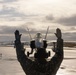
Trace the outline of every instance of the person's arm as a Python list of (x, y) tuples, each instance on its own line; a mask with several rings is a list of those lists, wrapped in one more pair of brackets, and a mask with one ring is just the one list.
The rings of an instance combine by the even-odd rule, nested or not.
[(27, 59), (28, 61), (27, 57), (24, 52), (22, 46), (20, 41), (19, 43), (16, 39), (15, 41), (15, 45), (16, 49), (17, 58), (20, 63), (20, 64), (24, 71), (25, 71), (26, 67), (25, 66)]
[(24, 49), (20, 40), (21, 36), (18, 34), (17, 36), (15, 33), (15, 36), (19, 37), (19, 39), (15, 38), (16, 40), (15, 41), (15, 45), (17, 57), (18, 61), (19, 61), (22, 68), (26, 74), (27, 74), (27, 73), (30, 68), (30, 66), (32, 62), (33, 61), (29, 60), (25, 54)]
[(59, 68), (62, 62), (64, 54), (63, 56), (63, 40), (62, 39), (57, 41), (58, 46), (57, 51), (56, 51), (54, 56), (51, 58), (50, 62), (50, 66), (51, 70), (54, 75), (58, 72), (57, 71)]

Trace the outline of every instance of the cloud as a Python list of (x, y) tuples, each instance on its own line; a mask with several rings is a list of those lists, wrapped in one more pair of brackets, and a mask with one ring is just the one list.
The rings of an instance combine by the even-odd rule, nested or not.
[[(6, 26), (0, 26), (0, 41), (7, 41), (5, 40), (10, 41), (14, 40), (14, 34), (15, 30), (19, 30), (22, 35), (22, 40), (25, 41), (29, 41), (30, 39), (28, 33), (28, 31), (26, 27), (27, 27), (27, 25), (23, 26), (24, 25), (20, 26), (10, 26), (4, 25)], [(37, 32), (41, 32), (43, 34), (44, 32), (44, 35), (46, 31), (42, 30), (39, 30), (39, 31), (35, 29), (30, 28), (32, 29), (29, 28), (31, 35), (33, 38), (35, 36)], [(31, 23), (30, 21), (29, 24)]]
[(27, 22), (23, 25), (26, 25), (30, 27), (30, 26), (34, 26), (35, 25), (34, 22)]
[[(24, 25), (18, 26), (11, 26), (3, 25), (5, 26), (0, 26), (0, 34), (2, 35), (6, 34), (4, 35), (9, 34), (11, 34), (9, 35), (14, 34), (15, 30), (19, 30), (22, 34), (28, 34), (28, 30), (27, 27), (28, 27), (31, 34), (36, 34), (38, 32), (45, 33), (47, 31), (45, 30), (37, 30), (34, 28), (30, 28), (30, 24), (33, 22), (28, 22)], [(29, 23), (29, 28), (28, 26)]]
[(54, 20), (54, 16), (52, 15), (48, 15), (47, 17), (46, 15), (46, 20), (50, 20), (48, 21)]
[(1, 0), (0, 3), (4, 3), (15, 2), (19, 0)]
[[(17, 20), (21, 21), (25, 20), (29, 18), (32, 18), (37, 16), (39, 15), (31, 14), (26, 14), (22, 12), (20, 12), (19, 13), (18, 8), (10, 7), (3, 6), (3, 8), (4, 9), (0, 10), (0, 16), (1, 20), (4, 19), (4, 20), (13, 21), (17, 21), (15, 20), (19, 21)], [(8, 17), (8, 18), (7, 19), (7, 17)]]
[[(10, 41), (14, 40), (14, 34), (15, 30), (19, 30), (22, 35), (22, 41), (30, 41), (30, 40), (27, 29), (27, 27), (26, 29), (27, 25), (23, 26), (0, 26), (0, 41), (3, 41), (1, 40), (5, 41), (8, 40), (6, 41)], [(76, 32), (69, 32), (61, 34), (64, 35), (61, 37), (65, 40), (63, 41), (76, 41)], [(30, 28), (32, 29), (29, 28), (31, 35), (33, 38), (35, 36), (37, 32), (41, 32), (43, 36), (43, 38), (44, 38), (46, 31), (47, 30), (39, 30), (39, 31), (35, 29)], [(55, 35), (54, 36), (55, 29), (51, 30), (49, 30), (49, 32), (47, 36), (47, 40), (52, 41), (52, 40), (56, 40), (57, 39)]]
[[(25, 18), (27, 16), (25, 14), (18, 12), (16, 8), (10, 7), (8, 7), (4, 6), (2, 10), (0, 12), (0, 18), (4, 18), (11, 20), (9, 19), (14, 20), (16, 19), (14, 18)], [(9, 18), (7, 18), (7, 17), (8, 17)]]
[(76, 26), (76, 14), (74, 15), (73, 15), (69, 17), (61, 17), (61, 18), (57, 20), (57, 23), (68, 26)]
[(68, 33), (70, 32), (66, 33), (63, 33), (63, 37), (64, 41), (76, 41), (76, 32)]
[[(41, 32), (44, 36), (46, 34), (47, 28), (42, 30), (43, 29), (39, 29), (39, 30), (34, 28), (30, 28), (30, 24), (33, 22), (28, 22), (24, 25), (16, 26), (11, 26), (3, 25), (5, 26), (0, 26), (0, 35), (13, 35), (15, 31), (15, 30), (19, 30), (20, 32), (21, 33), (25, 35), (29, 34), (28, 33), (28, 31), (27, 27), (28, 27), (31, 34), (32, 35), (33, 34), (34, 35), (39, 32)], [(49, 29), (48, 34), (48, 35), (53, 34), (54, 34), (55, 30), (56, 29)], [(27, 24), (29, 24), (29, 28), (28, 25)]]
[[(22, 34), (22, 41), (29, 41), (30, 40), (26, 26), (26, 25), (22, 27), (23, 26), (10, 26), (4, 25), (6, 26), (0, 26), (0, 41), (14, 41), (15, 37), (14, 39), (14, 34), (15, 30), (19, 30), (20, 34)], [(37, 32), (35, 31), (37, 30), (32, 30), (30, 31), (31, 35), (32, 35)]]
[[(6, 26), (0, 26), (0, 32), (1, 36), (3, 34), (12, 34), (16, 31), (14, 30), (18, 30), (23, 34), (28, 34), (28, 31), (27, 26), (29, 29), (30, 33), (33, 34), (37, 34), (35, 33), (40, 32), (44, 34), (46, 33), (46, 30), (37, 30), (34, 28), (30, 28), (30, 24), (29, 26), (29, 28), (26, 22), (26, 24), (25, 25), (17, 26), (10, 26), (4, 25)], [(49, 32), (50, 34), (50, 31)]]
[(1, 30), (0, 28), (0, 32), (1, 36), (3, 34), (7, 35), (5, 34), (14, 34), (15, 30), (18, 30), (23, 33), (26, 33), (26, 29), (24, 27), (24, 29), (20, 26), (0, 26)]
[(56, 19), (55, 18), (52, 14), (50, 15), (51, 14), (47, 15), (43, 18), (41, 19), (43, 19), (42, 22), (52, 22)]

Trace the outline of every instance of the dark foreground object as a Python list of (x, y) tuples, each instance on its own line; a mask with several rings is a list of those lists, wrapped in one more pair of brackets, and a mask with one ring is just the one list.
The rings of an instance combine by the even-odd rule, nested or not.
[[(26, 75), (56, 75), (57, 72), (63, 59), (63, 40), (61, 39), (57, 39), (57, 41), (58, 45), (57, 43), (58, 48), (57, 49), (56, 47), (57, 51), (55, 51), (55, 55), (49, 60), (51, 61), (47, 61), (44, 57), (41, 56), (41, 58), (35, 58), (35, 59), (33, 62), (30, 58), (29, 60), (28, 58), (25, 54), (24, 50), (23, 45), (22, 45), (20, 40), (21, 36), (18, 32), (17, 30), (17, 32), (18, 34), (15, 33), (15, 37), (17, 37), (19, 38), (16, 38), (15, 43), (16, 50), (17, 56), (18, 62), (19, 60), (21, 67), (22, 65), (22, 68), (24, 71)], [(42, 54), (41, 52), (40, 56)]]

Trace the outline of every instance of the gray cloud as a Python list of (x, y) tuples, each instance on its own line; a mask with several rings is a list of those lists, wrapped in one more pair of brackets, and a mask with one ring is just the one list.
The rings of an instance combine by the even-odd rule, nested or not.
[[(0, 12), (0, 18), (4, 18), (11, 20), (15, 20), (15, 18), (19, 17), (17, 18), (21, 17), (19, 18), (25, 18), (27, 16), (25, 14), (21, 13), (18, 12), (17, 9), (13, 8), (14, 7), (7, 8), (9, 7), (3, 7), (3, 8)], [(9, 18), (7, 18), (7, 17), (8, 17)]]
[(18, 30), (22, 33), (27, 33), (26, 29), (21, 27), (22, 26), (0, 26), (1, 30), (0, 29), (0, 34), (14, 34), (15, 30)]
[(28, 27), (34, 26), (35, 25), (34, 22), (26, 22), (26, 23), (22, 25), (26, 26), (25, 25)]
[[(0, 42), (7, 41), (5, 42), (10, 41), (15, 41), (15, 35), (9, 35), (11, 34), (7, 35), (0, 36)], [(30, 41), (30, 39), (28, 35), (22, 35), (21, 40), (22, 41)]]
[[(27, 27), (26, 29), (27, 25), (23, 26), (8, 26), (4, 25), (6, 26), (0, 26), (0, 41), (10, 41), (14, 40), (14, 34), (15, 30), (19, 30), (22, 35), (23, 33), (22, 37), (22, 40), (25, 41), (29, 41), (30, 40), (27, 29)], [(34, 30), (36, 29), (31, 29), (30, 32), (32, 36), (34, 37), (36, 33), (40, 31)], [(43, 31), (39, 30), (42, 32), (45, 32)], [(31, 23), (31, 22), (30, 21), (30, 23)], [(34, 36), (33, 36), (33, 35), (34, 35)]]
[(0, 3), (4, 3), (15, 2), (19, 0), (3, 0), (1, 1), (0, 2)]
[[(19, 30), (22, 35), (22, 40), (25, 41), (29, 41), (30, 40), (27, 30), (26, 26), (27, 28), (27, 25), (23, 26), (0, 26), (0, 41), (4, 40), (7, 41), (5, 40), (10, 41), (14, 40), (14, 34), (15, 30)], [(76, 32), (66, 32), (68, 33), (63, 33), (63, 37), (64, 41), (76, 41)], [(48, 32), (47, 38), (49, 41), (56, 40), (56, 36), (54, 34), (55, 30), (53, 29), (54, 30), (49, 29), (49, 34)], [(43, 36), (44, 37), (46, 32), (46, 30), (39, 30), (39, 31), (35, 29), (30, 28), (32, 29), (30, 29), (29, 27), (31, 35), (34, 37), (35, 36), (37, 32), (41, 32)], [(51, 34), (52, 34), (52, 35), (51, 36)], [(43, 35), (43, 34), (44, 34), (44, 35)]]
[(25, 20), (32, 17), (38, 16), (39, 15), (29, 14), (25, 14), (21, 12), (16, 11), (19, 9), (12, 7), (8, 7), (4, 6), (2, 10), (0, 10), (0, 17), (1, 19), (5, 19), (11, 21), (21, 20), (19, 21)]
[(19, 30), (21, 32), (19, 33), (23, 35), (22, 36), (21, 40), (24, 41), (29, 41), (30, 39), (26, 28), (24, 27), (23, 29), (22, 26), (0, 26), (1, 30), (0, 31), (0, 41), (14, 41), (15, 39), (15, 38), (14, 34), (15, 30)]
[[(63, 40), (66, 41), (76, 41), (76, 35), (75, 37), (76, 33), (71, 33), (73, 34), (68, 33), (64, 33), (66, 34), (63, 34)], [(10, 36), (10, 34), (8, 35), (0, 36), (0, 41), (14, 41), (15, 39), (15, 38), (14, 34)], [(24, 35), (23, 33), (21, 40), (24, 41), (30, 41), (29, 35)], [(56, 36), (53, 35), (53, 36), (48, 35), (47, 37), (47, 41), (50, 41), (58, 39), (56, 37)]]
[[(68, 32), (66, 33), (62, 33), (62, 37), (64, 41), (74, 41), (75, 43), (76, 39), (76, 32), (71, 32), (73, 33)], [(48, 35), (47, 39), (50, 41), (55, 40), (57, 39), (55, 35), (54, 36), (54, 32), (53, 35)], [(49, 34), (51, 34), (50, 32)]]
[[(17, 26), (10, 26), (4, 25), (6, 26), (0, 26), (0, 32), (1, 36), (3, 34), (12, 34), (16, 31), (14, 30), (18, 30), (23, 34), (28, 34), (27, 26), (28, 26), (27, 23), (25, 25)], [(35, 28), (29, 28), (30, 27), (30, 24), (28, 28), (30, 29), (29, 30), (31, 34), (36, 34), (37, 32), (41, 32), (43, 34), (47, 33), (46, 32), (46, 30), (36, 30)], [(49, 30), (48, 34), (53, 33), (52, 31), (55, 31), (53, 30), (49, 31), (51, 30)], [(31, 23), (30, 21), (29, 23)]]
[(55, 20), (54, 16), (49, 14), (50, 15), (46, 15), (42, 21), (43, 22), (53, 22)]
[(70, 17), (61, 17), (61, 18), (57, 20), (57, 23), (68, 26), (76, 26), (76, 14), (74, 15), (73, 15)]
[(63, 33), (63, 39), (66, 41), (76, 41), (76, 32), (71, 33), (67, 32), (69, 33)]
[(47, 21), (48, 20), (50, 21), (54, 20), (54, 16), (53, 15), (49, 15), (45, 17)]
[[(22, 29), (22, 26), (0, 26), (1, 30), (0, 31), (0, 41), (14, 41), (15, 37), (14, 39), (14, 34), (15, 30), (19, 30), (22, 35), (22, 41), (30, 41), (30, 36), (29, 38), (28, 32), (26, 27), (25, 25)], [(30, 29), (29, 27), (32, 38), (34, 38), (37, 32), (41, 32), (43, 37), (44, 38), (46, 31), (47, 30), (39, 30), (39, 31), (35, 29), (30, 28), (32, 29)], [(56, 37), (50, 36), (48, 35), (52, 33), (51, 32), (50, 30), (47, 36), (47, 39), (50, 40), (54, 39)], [(43, 36), (43, 34), (44, 34), (44, 35)]]

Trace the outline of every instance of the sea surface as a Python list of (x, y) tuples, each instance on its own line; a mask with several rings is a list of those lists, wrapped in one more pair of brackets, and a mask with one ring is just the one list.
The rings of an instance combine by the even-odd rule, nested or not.
[[(0, 75), (26, 75), (22, 69), (18, 61), (17, 61), (15, 49), (14, 47), (0, 47)], [(64, 59), (56, 75), (76, 75), (76, 48), (71, 48), (67, 47), (65, 48), (64, 49)], [(49, 59), (54, 55), (54, 54), (51, 49), (53, 47), (48, 47), (47, 51), (51, 51), (51, 57)], [(30, 53), (30, 48), (25, 46), (26, 50), (25, 54), (26, 54), (28, 50)], [(33, 56), (33, 55), (34, 54), (30, 55)]]

